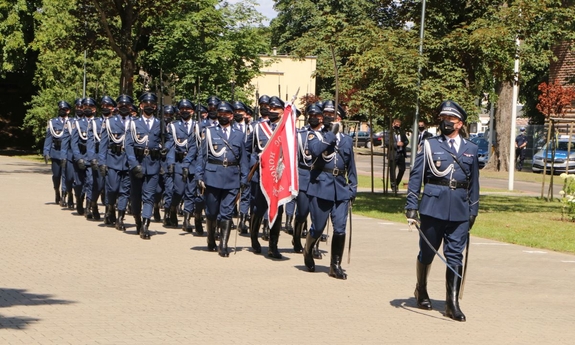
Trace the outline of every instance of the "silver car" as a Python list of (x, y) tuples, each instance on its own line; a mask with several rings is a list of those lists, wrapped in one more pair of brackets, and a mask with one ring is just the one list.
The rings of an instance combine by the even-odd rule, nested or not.
[[(568, 137), (560, 137), (557, 141), (557, 145), (556, 147), (553, 168), (555, 174), (565, 173), (568, 165), (568, 173), (575, 173), (575, 138), (572, 138), (569, 153), (569, 158), (567, 159), (569, 145), (569, 141)], [(544, 160), (547, 144), (533, 156), (532, 171), (538, 173), (542, 172), (544, 168)], [(552, 146), (550, 146), (547, 155), (547, 167), (546, 171), (550, 174), (552, 163)]]

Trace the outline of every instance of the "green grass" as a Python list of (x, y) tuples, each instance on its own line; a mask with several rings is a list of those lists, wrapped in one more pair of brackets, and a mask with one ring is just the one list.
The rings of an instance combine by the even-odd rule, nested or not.
[[(558, 200), (547, 202), (534, 197), (525, 197), (484, 195), (480, 197), (480, 212), (472, 232), (474, 236), (532, 247), (570, 253), (575, 253), (575, 223), (561, 220), (562, 205)], [(355, 213), (375, 218), (399, 222), (405, 222), (404, 210), (405, 202), (405, 196), (385, 196), (381, 194), (359, 193), (353, 208)]]

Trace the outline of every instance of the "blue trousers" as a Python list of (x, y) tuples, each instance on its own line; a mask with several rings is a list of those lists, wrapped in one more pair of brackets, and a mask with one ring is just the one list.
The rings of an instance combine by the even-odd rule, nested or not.
[(108, 205), (114, 205), (117, 201), (117, 209), (121, 211), (125, 211), (128, 203), (128, 199), (130, 195), (130, 176), (129, 171), (119, 171), (109, 167), (107, 174), (105, 178), (106, 184), (106, 197)]
[(249, 184), (241, 191), (241, 195), (239, 211), (242, 214), (248, 214), (250, 209), (251, 191), (251, 184)]
[(206, 208), (205, 210), (207, 219), (212, 220), (232, 220), (233, 211), (235, 206), (236, 197), (239, 192), (239, 188), (231, 189), (223, 189), (207, 186), (204, 193)]
[(74, 162), (74, 190), (77, 197), (79, 197), (84, 194), (85, 194), (87, 190), (91, 188), (92, 182), (92, 177), (91, 175), (92, 171), (88, 165), (84, 170), (79, 169), (76, 162)]
[(297, 206), (295, 214), (296, 221), (300, 222), (302, 223), (306, 221), (308, 216), (310, 212), (310, 205), (309, 198), (305, 192), (304, 191), (300, 191), (297, 196), (296, 201)]
[(347, 221), (349, 200), (339, 201), (327, 200), (316, 197), (310, 197), (310, 210), (312, 226), (309, 230), (313, 238), (319, 238), (323, 232), (327, 223), (328, 217), (331, 217), (334, 234), (344, 235), (346, 232), (346, 225)]
[[(63, 181), (63, 177), (64, 169), (61, 168), (61, 161), (62, 160), (58, 159), (51, 158), (51, 166), (52, 174), (53, 188), (55, 189), (59, 189), (61, 184), (61, 181)], [(62, 186), (62, 192), (66, 192), (65, 185), (64, 183)]]
[(131, 174), (131, 201), (132, 213), (136, 216), (140, 215), (144, 218), (151, 218), (153, 211), (154, 197), (159, 179), (159, 174), (151, 175), (146, 175), (142, 178), (137, 178)]
[(296, 199), (293, 199), (285, 205), (286, 215), (289, 216), (293, 216), (295, 212), (296, 203)]
[(92, 175), (92, 184), (91, 189), (87, 191), (86, 196), (89, 200), (96, 201), (101, 193), (103, 188), (104, 188), (104, 180), (101, 175), (98, 169), (94, 170), (90, 168), (87, 169), (91, 169)]
[(160, 184), (162, 184), (163, 190), (162, 196), (164, 204), (163, 207), (166, 208), (170, 208), (170, 207), (172, 203), (172, 199), (174, 186), (173, 181), (173, 175), (165, 173), (165, 174), (160, 176)]
[[(469, 221), (455, 222), (442, 220), (432, 217), (421, 215), (421, 230), (436, 250), (438, 250), (443, 240), (443, 248), (445, 259), (450, 266), (462, 266), (463, 253), (468, 237), (469, 225)], [(418, 260), (425, 265), (431, 264), (435, 256), (434, 252), (420, 235), (419, 245), (420, 251), (418, 256)]]
[(65, 168), (62, 173), (62, 191), (68, 192), (72, 192), (73, 191), (74, 179), (74, 165), (72, 161), (68, 160)]

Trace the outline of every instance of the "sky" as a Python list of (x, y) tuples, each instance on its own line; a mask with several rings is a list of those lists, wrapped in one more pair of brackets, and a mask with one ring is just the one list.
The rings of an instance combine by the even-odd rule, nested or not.
[[(268, 20), (263, 23), (268, 26), (270, 20), (276, 17), (278, 15), (277, 14), (273, 8), (274, 2), (273, 0), (256, 0), (259, 4), (260, 5), (256, 7)], [(228, 0), (229, 3), (237, 3), (242, 2), (242, 0)]]

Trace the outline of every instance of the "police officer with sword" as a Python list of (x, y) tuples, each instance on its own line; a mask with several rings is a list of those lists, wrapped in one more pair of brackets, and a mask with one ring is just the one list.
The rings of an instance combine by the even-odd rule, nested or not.
[[(418, 150), (414, 166), (410, 174), (406, 207), (406, 216), (410, 224), (415, 224), (420, 233), (419, 252), (416, 265), (417, 281), (415, 296), (419, 308), (429, 310), (433, 309), (427, 291), (427, 279), (433, 259), (436, 254), (446, 263), (446, 308), (445, 315), (457, 321), (466, 321), (466, 317), (461, 310), (458, 301), (465, 269), (462, 264), (464, 249), (469, 240), (469, 232), (475, 221), (479, 206), (479, 181), (478, 146), (460, 136), (460, 132), (467, 118), (466, 112), (454, 101), (446, 101), (441, 104), (439, 113), (441, 134), (425, 140)], [(437, 252), (442, 242), (445, 259)], [(421, 184), (424, 184), (423, 194), (419, 203)]]

